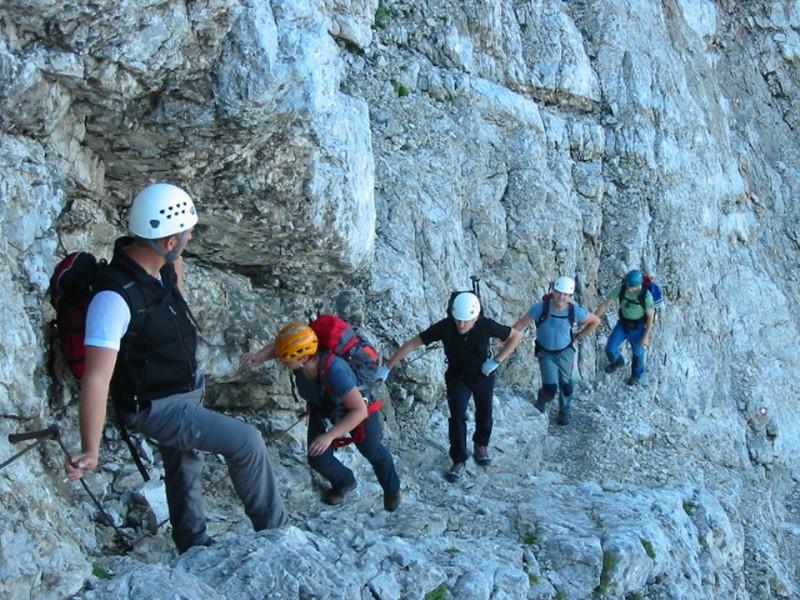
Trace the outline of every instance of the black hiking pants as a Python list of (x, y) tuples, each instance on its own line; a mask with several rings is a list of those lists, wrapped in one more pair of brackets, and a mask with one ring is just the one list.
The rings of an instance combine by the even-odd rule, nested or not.
[(474, 443), (483, 446), (489, 446), (493, 423), (492, 411), (493, 391), (495, 380), (495, 373), (488, 376), (479, 375), (477, 379), (468, 380), (460, 377), (446, 376), (445, 380), (450, 417), (449, 426), (450, 457), (454, 463), (466, 462), (468, 455), (466, 438), (467, 424), (467, 410), (470, 396), (474, 397), (475, 405), (475, 431), (472, 439)]

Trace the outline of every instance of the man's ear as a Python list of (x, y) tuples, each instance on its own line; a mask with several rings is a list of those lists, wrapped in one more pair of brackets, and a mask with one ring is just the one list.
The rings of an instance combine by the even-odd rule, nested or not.
[(179, 241), (179, 236), (177, 234), (166, 237), (164, 241), (164, 246), (167, 251), (171, 251), (178, 245)]

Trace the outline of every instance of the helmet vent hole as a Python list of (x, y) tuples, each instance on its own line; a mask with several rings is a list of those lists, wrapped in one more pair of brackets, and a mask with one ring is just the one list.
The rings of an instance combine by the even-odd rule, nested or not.
[(155, 219), (151, 219), (149, 222), (151, 228), (156, 229), (159, 227), (160, 223), (160, 221)]

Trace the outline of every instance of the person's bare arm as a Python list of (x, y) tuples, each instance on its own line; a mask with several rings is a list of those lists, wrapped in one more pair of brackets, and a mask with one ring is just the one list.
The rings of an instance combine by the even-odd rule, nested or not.
[(308, 453), (311, 456), (318, 456), (324, 453), (335, 439), (345, 435), (367, 418), (368, 413), (365, 401), (358, 388), (352, 388), (342, 399), (342, 403), (348, 411), (342, 419), (338, 421), (334, 427), (314, 439), (309, 446)]
[(97, 467), (99, 460), (99, 449), (106, 418), (108, 392), (118, 354), (116, 350), (86, 345), (85, 370), (81, 383), (79, 406), (79, 421), (81, 440), (81, 452), (72, 456), (65, 463), (65, 470), (70, 480), (77, 480)]
[(611, 302), (612, 301), (607, 299), (598, 306), (593, 312), (598, 318), (601, 318), (608, 308)]
[(512, 326), (514, 330), (521, 332), (525, 330), (527, 326), (531, 323), (532, 319), (527, 312), (515, 322), (513, 326)]
[(646, 312), (646, 323), (645, 332), (642, 338), (641, 344), (646, 348), (649, 347), (650, 341), (650, 337), (653, 327), (655, 319), (655, 309), (650, 308)]
[(506, 359), (513, 353), (523, 338), (523, 333), (515, 327), (512, 327), (509, 335), (503, 345), (501, 352), (497, 355), (495, 359), (498, 363), (502, 363)]
[(414, 350), (423, 345), (422, 337), (416, 336), (406, 341), (390, 358), (385, 365), (390, 371), (398, 363)]
[(582, 339), (594, 332), (600, 324), (600, 317), (593, 313), (587, 313), (586, 317), (581, 321), (583, 328), (575, 337), (576, 341)]
[(275, 347), (273, 343), (271, 343), (264, 346), (262, 349), (255, 353), (245, 353), (240, 360), (240, 365), (246, 364), (251, 367), (254, 367), (259, 364), (268, 360), (275, 358)]

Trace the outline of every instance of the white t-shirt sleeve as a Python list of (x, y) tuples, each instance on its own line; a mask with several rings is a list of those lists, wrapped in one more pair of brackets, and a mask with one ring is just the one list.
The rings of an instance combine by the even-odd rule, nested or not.
[(130, 309), (122, 296), (115, 291), (105, 290), (96, 294), (90, 303), (87, 311), (84, 345), (113, 349), (119, 351), (121, 340), (127, 331), (131, 317)]

